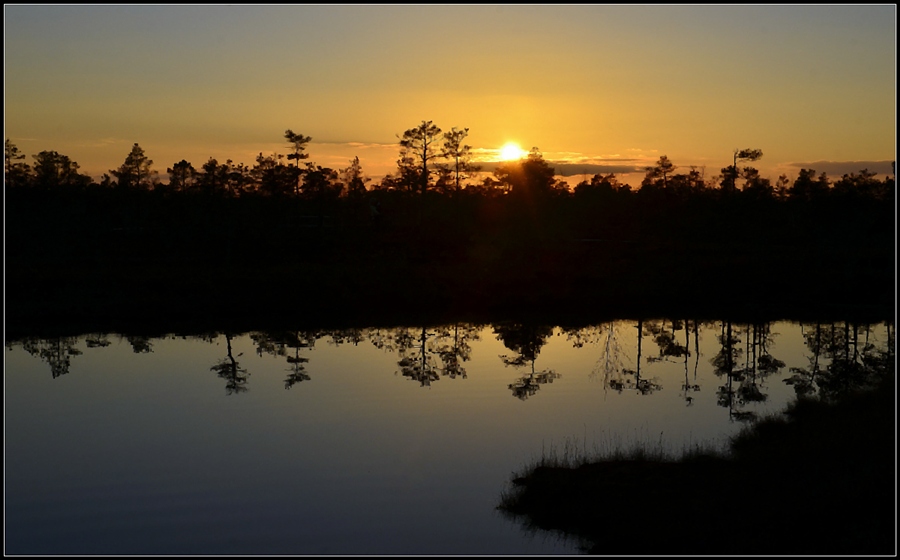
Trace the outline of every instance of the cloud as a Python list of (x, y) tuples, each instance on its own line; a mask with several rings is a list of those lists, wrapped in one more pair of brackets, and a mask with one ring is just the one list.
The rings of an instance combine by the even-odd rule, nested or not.
[(799, 169), (811, 169), (818, 173), (825, 173), (830, 176), (835, 176), (839, 177), (851, 173), (859, 173), (863, 168), (881, 175), (893, 175), (892, 161), (888, 160), (876, 161), (828, 161), (822, 160), (813, 162), (796, 162), (787, 164), (788, 166)]
[(618, 163), (551, 163), (555, 169), (557, 175), (566, 176), (605, 174), (615, 173), (618, 174), (623, 174), (639, 172), (643, 174), (645, 165), (637, 162), (631, 163), (624, 162)]
[(130, 145), (134, 143), (124, 139), (110, 137), (106, 137), (93, 140), (86, 142), (73, 144), (77, 147), (88, 148), (104, 148), (117, 145)]
[[(616, 160), (604, 163), (586, 162), (556, 162), (548, 160), (548, 164), (555, 169), (555, 175), (564, 177), (613, 173), (617, 174), (644, 173), (645, 164), (638, 160)], [(483, 172), (492, 172), (506, 162), (492, 161), (476, 162)]]
[(391, 143), (362, 142), (354, 141), (345, 142), (341, 141), (323, 141), (321, 142), (313, 141), (309, 144), (319, 144), (337, 147), (341, 147), (357, 149), (383, 149), (388, 148), (394, 150), (398, 149), (399, 144), (395, 142)]

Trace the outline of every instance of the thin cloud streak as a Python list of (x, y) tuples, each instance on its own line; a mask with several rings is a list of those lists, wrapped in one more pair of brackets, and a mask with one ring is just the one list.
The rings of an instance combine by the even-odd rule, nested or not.
[(893, 175), (892, 162), (888, 160), (874, 161), (833, 161), (819, 160), (821, 161), (792, 163), (788, 164), (788, 166), (799, 169), (811, 169), (819, 173), (825, 172), (828, 176), (841, 176), (852, 173), (858, 173), (864, 169), (882, 175)]

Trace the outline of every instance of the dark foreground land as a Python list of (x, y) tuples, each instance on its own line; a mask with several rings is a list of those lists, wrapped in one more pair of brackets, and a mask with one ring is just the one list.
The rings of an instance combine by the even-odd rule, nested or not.
[[(896, 555), (896, 454), (895, 363), (893, 354), (874, 359), (844, 379), (848, 386), (859, 384), (835, 402), (804, 399), (788, 410), (787, 419), (763, 420), (734, 439), (727, 457), (697, 451), (677, 462), (637, 453), (566, 466), (537, 465), (513, 480), (511, 490), (503, 494), (499, 508), (529, 529), (556, 532), (579, 541), (589, 554), (647, 554)], [(859, 391), (859, 385), (875, 385)]]
[(231, 330), (388, 324), (513, 320), (574, 324), (614, 318), (654, 315), (743, 319), (766, 318), (883, 320), (893, 316), (895, 297), (895, 226), (893, 206), (882, 201), (827, 199), (819, 203), (675, 199), (565, 197), (535, 202), (478, 196), (411, 198), (395, 192), (373, 194), (371, 199), (333, 201), (328, 204), (293, 199), (169, 196), (154, 192), (118, 192), (107, 189), (49, 193), (26, 188), (6, 195), (6, 336), (71, 334), (77, 331)]

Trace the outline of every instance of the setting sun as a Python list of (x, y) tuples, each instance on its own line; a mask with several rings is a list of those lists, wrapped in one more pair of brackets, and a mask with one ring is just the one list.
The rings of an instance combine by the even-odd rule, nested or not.
[(515, 143), (509, 142), (500, 149), (500, 159), (504, 161), (511, 161), (523, 158), (527, 154)]

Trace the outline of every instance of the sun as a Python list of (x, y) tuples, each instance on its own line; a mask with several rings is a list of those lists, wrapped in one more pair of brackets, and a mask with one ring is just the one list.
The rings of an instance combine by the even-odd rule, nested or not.
[(526, 154), (519, 146), (519, 145), (513, 142), (507, 142), (500, 150), (499, 155), (501, 160), (508, 161), (518, 160), (524, 157)]

